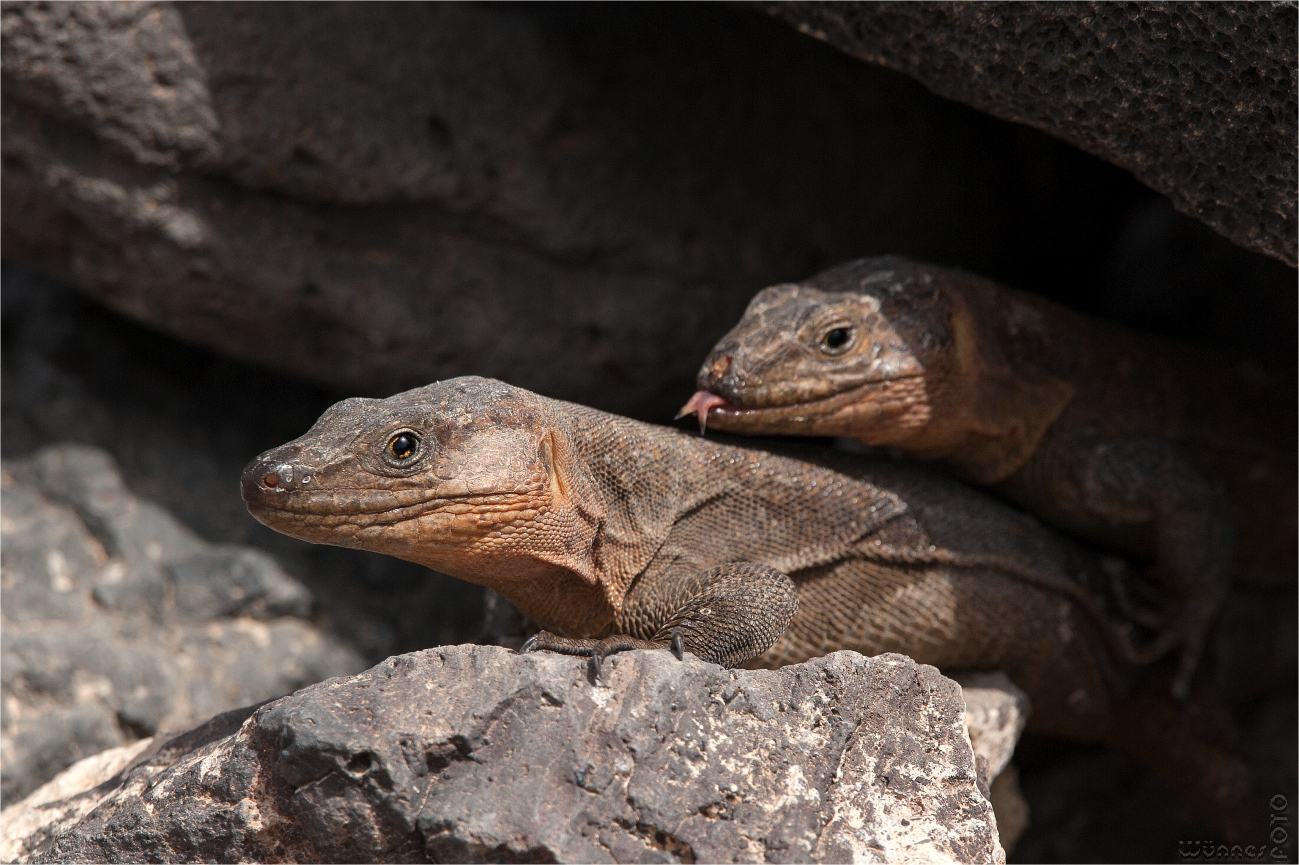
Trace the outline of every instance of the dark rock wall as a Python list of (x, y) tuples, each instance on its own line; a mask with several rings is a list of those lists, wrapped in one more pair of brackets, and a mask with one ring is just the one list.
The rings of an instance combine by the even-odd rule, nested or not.
[[(4, 4), (2, 235), (5, 254), (67, 280), (134, 318), (227, 354), (352, 392), (379, 395), (465, 372), (495, 376), (545, 393), (647, 418), (666, 418), (690, 386), (697, 361), (758, 287), (863, 254), (895, 252), (962, 266), (1096, 310), (1133, 288), (1102, 270), (1109, 251), (1127, 243), (1127, 224), (1156, 197), (1124, 173), (1040, 134), (937, 97), (901, 74), (861, 64), (751, 11), (714, 6), (466, 6), (450, 4)], [(1139, 292), (1182, 292), (1188, 287), (1157, 280)], [(1225, 242), (1199, 255), (1239, 259)], [(1267, 293), (1275, 273), (1242, 290)]]
[(907, 72), (935, 92), (1004, 118), (1034, 126), (1131, 171), (1136, 177), (1235, 242), (1295, 265), (1298, 224), (1296, 220), (1296, 138), (1299, 133), (1297, 11), (1295, 3), (1181, 3), (1043, 2), (848, 3), (800, 2), (765, 4), (771, 13), (859, 58)]

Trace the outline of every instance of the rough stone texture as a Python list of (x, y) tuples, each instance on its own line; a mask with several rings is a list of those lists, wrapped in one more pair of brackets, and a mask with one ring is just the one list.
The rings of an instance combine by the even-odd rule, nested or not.
[[(56, 821), (66, 821), (71, 813), (86, 813), (79, 808), (93, 800), (80, 795), (110, 780), (128, 766), (134, 759), (153, 745), (155, 737), (149, 737), (102, 751), (92, 756), (81, 759), (17, 803), (9, 803), (0, 814), (0, 861), (15, 862), (22, 849), (23, 841)], [(64, 802), (77, 796), (76, 804)], [(50, 808), (54, 803), (65, 803)]]
[(19, 861), (234, 860), (289, 861), (828, 861), (841, 862), (1004, 861), (990, 807), (977, 785), (973, 755), (962, 721), (960, 688), (931, 668), (892, 654), (869, 659), (848, 651), (777, 671), (735, 671), (660, 652), (629, 652), (614, 659), (607, 688), (590, 684), (583, 660), (540, 653), (520, 657), (500, 647), (439, 648), (394, 658), (359, 676), (325, 683), (259, 708), (245, 724), (236, 713), (142, 755), (111, 783), (23, 815), (7, 812), (5, 850)]
[(1019, 786), (1017, 769), (1010, 762), (1031, 713), (1029, 697), (1002, 671), (989, 673), (962, 673), (953, 677), (961, 686), (966, 709), (965, 722), (978, 765), (987, 779), (990, 800), (996, 815), (1000, 842), (1009, 856), (1029, 824), (1029, 807)]
[(986, 761), (986, 774), (989, 782), (995, 780), (1008, 765), (1029, 718), (1032, 706), (1028, 697), (1003, 671), (988, 673), (963, 673), (953, 677), (961, 685), (966, 708), (966, 723), (976, 755)]
[(5, 461), (2, 469), (0, 579), (5, 601), (0, 609), (3, 694), (1, 792), (5, 798), (22, 796), (79, 758), (166, 729), (184, 728), (215, 713), (289, 693), (309, 683), (364, 667), (357, 652), (309, 623), (312, 595), (263, 552), (242, 546), (206, 544), (155, 503), (138, 499), (125, 487), (109, 456), (96, 449), (70, 445), (45, 448), (26, 461)]
[(1003, 118), (1032, 125), (1133, 172), (1138, 179), (1168, 196), (1179, 209), (1201, 219), (1235, 242), (1296, 265), (1296, 143), (1299, 127), (1296, 5), (1292, 3), (1043, 3), (1039, 2), (857, 3), (796, 2), (763, 4), (775, 15), (857, 57), (909, 73), (935, 92)]
[(668, 417), (690, 386), (695, 365), (758, 288), (864, 254), (889, 251), (964, 266), (1010, 283), (1093, 298), (1098, 250), (1118, 244), (1129, 214), (1155, 197), (1116, 169), (1044, 136), (934, 96), (899, 73), (859, 64), (756, 13), (717, 6), (461, 5), (5, 3), (3, 7), (3, 242), (5, 254), (61, 277), (142, 321), (235, 356), (356, 393), (383, 395), (465, 372), (493, 376), (536, 391), (647, 419)]

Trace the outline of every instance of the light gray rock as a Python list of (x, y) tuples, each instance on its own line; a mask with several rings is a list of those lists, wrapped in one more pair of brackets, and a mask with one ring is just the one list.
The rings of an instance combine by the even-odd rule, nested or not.
[(194, 533), (155, 503), (135, 497), (125, 486), (111, 457), (103, 451), (70, 443), (46, 446), (18, 470), (55, 502), (71, 507), (104, 548), (107, 555), (132, 562), (142, 560), (158, 565), (170, 565), (198, 553), (204, 546)]
[(965, 708), (965, 722), (978, 765), (987, 786), (987, 794), (996, 815), (1000, 843), (1008, 854), (1012, 853), (1018, 840), (1028, 828), (1030, 812), (1019, 786), (1017, 769), (1010, 762), (1030, 715), (1031, 705), (1029, 698), (1003, 671), (958, 674), (952, 677), (961, 685)]
[(4, 812), (4, 853), (20, 861), (555, 861), (1004, 862), (990, 805), (978, 787), (958, 686), (931, 668), (892, 654), (869, 659), (848, 651), (776, 671), (729, 670), (660, 652), (630, 652), (612, 659), (606, 687), (589, 683), (585, 660), (542, 653), (519, 656), (503, 648), (460, 645), (395, 657), (359, 676), (328, 681), (259, 708), (231, 714), (130, 758), (118, 752)]
[(175, 603), (178, 614), (195, 621), (242, 615), (262, 621), (285, 615), (305, 619), (310, 616), (313, 599), (305, 587), (288, 577), (271, 557), (259, 551), (235, 545), (214, 545), (168, 567), (167, 571), (175, 588)]
[(3, 714), (0, 718), (0, 775), (6, 800), (22, 796), (80, 758), (168, 729), (182, 729), (218, 712), (279, 696), (325, 678), (355, 672), (365, 665), (355, 651), (311, 623), (312, 596), (263, 553), (245, 547), (207, 544), (156, 504), (134, 497), (105, 453), (79, 444), (46, 447), (29, 459), (4, 462), (0, 517), (4, 535), (0, 559)]
[(1002, 671), (977, 673), (963, 673), (953, 677), (961, 686), (966, 708), (966, 724), (976, 756), (986, 761), (986, 776), (990, 784), (1008, 765), (1027, 723), (1031, 710), (1031, 703), (1027, 695)]
[(78, 761), (19, 802), (9, 804), (0, 814), (0, 861), (15, 862), (23, 849), (23, 842), (56, 821), (65, 822), (73, 814), (84, 814), (79, 805), (70, 807), (63, 801), (78, 797), (79, 802), (93, 807), (94, 799), (82, 795), (111, 779), (129, 765), (135, 758), (153, 745), (153, 736), (108, 749)]

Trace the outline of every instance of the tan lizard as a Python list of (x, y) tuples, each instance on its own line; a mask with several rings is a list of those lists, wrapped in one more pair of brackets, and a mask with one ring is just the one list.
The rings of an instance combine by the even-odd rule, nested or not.
[(962, 477), (985, 485), (1058, 527), (1151, 562), (1158, 591), (1155, 604), (1127, 604), (1127, 613), (1155, 633), (1134, 655), (1145, 662), (1182, 647), (1173, 692), (1186, 695), (1204, 640), (1233, 574), (1245, 583), (1293, 584), (1296, 573), (1296, 442), (1294, 383), (1271, 376), (1254, 365), (1126, 330), (962, 272), (889, 256), (852, 262), (800, 283), (768, 287), (754, 298), (740, 322), (718, 343), (700, 369), (697, 392), (681, 413), (698, 412), (700, 423), (735, 432), (849, 437), (923, 459), (942, 459)]
[(1116, 661), (1110, 651), (1102, 563), (1095, 555), (995, 499), (922, 467), (887, 460), (857, 461), (816, 445), (791, 445), (802, 459), (719, 442), (545, 398), (492, 380), (469, 377), (435, 384), (381, 400), (351, 399), (333, 406), (305, 436), (261, 455), (246, 468), (241, 485), (250, 511), (260, 522), (296, 538), (394, 555), (493, 589), (545, 627), (532, 646), (594, 658), (630, 648), (674, 648), (725, 665), (778, 666), (846, 648), (869, 654), (899, 652), (946, 669), (1002, 669), (1033, 700), (1032, 728), (1066, 738), (1112, 742), (1159, 766), (1221, 814), (1247, 799), (1244, 766), (1205, 740), (1159, 687), (1132, 685), (1150, 671)]

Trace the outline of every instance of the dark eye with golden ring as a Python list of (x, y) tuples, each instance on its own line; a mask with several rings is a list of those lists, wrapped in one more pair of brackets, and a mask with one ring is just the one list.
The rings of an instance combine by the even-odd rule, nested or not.
[(420, 441), (418, 436), (410, 431), (402, 431), (395, 434), (389, 439), (386, 449), (389, 456), (400, 461), (407, 461), (414, 457), (419, 451)]
[(847, 349), (851, 345), (853, 334), (852, 328), (845, 326), (837, 326), (826, 331), (820, 340), (820, 348), (831, 353), (837, 353)]

